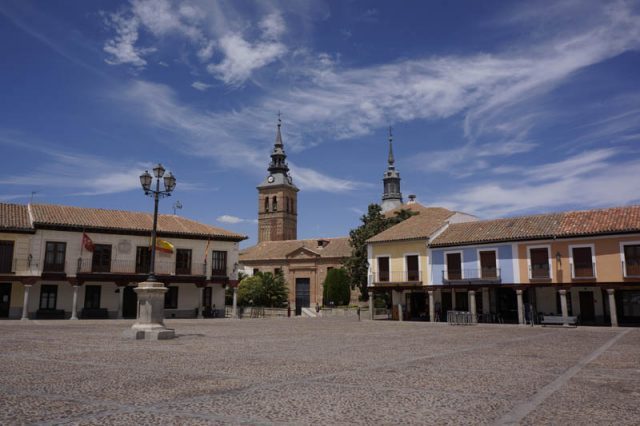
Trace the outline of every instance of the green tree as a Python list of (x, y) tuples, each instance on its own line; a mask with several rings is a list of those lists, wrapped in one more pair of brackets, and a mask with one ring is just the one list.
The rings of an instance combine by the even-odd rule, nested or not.
[[(229, 285), (227, 285), (225, 289), (225, 305), (230, 306), (233, 304), (233, 289), (234, 288)], [(238, 273), (238, 283), (242, 281), (247, 275), (244, 272), (240, 271)]]
[(406, 209), (401, 209), (395, 212), (395, 216), (388, 218), (383, 215), (381, 207), (376, 204), (369, 204), (367, 214), (361, 217), (362, 224), (358, 227), (350, 231), (350, 241), (352, 248), (351, 256), (345, 260), (344, 266), (348, 272), (351, 288), (359, 288), (361, 293), (360, 300), (368, 300), (367, 284), (368, 280), (368, 261), (366, 240), (378, 234), (392, 226), (416, 214), (416, 212)]
[(342, 268), (333, 269), (328, 272), (323, 285), (323, 298), (325, 305), (332, 301), (336, 306), (348, 305), (350, 300), (351, 292), (349, 277), (346, 270)]
[(288, 299), (288, 288), (286, 283), (282, 274), (275, 275), (268, 272), (267, 273), (257, 272), (254, 276), (245, 278), (240, 282), (238, 290), (238, 305), (244, 306), (281, 307), (285, 305)]

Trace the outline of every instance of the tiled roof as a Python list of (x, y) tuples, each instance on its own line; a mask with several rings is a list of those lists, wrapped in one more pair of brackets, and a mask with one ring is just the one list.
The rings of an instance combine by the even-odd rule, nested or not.
[(558, 238), (615, 233), (634, 232), (640, 232), (640, 206), (631, 206), (604, 209), (564, 212), (462, 223), (450, 225), (446, 230), (431, 242), (431, 247), (460, 245), (504, 241), (516, 241), (534, 239)]
[[(34, 226), (53, 226), (65, 228), (103, 230), (109, 231), (150, 232), (153, 224), (153, 217), (151, 213), (76, 207), (57, 205), (34, 204), (30, 205)], [(158, 216), (158, 232), (162, 234), (168, 234), (190, 236), (196, 236), (206, 238), (219, 238), (240, 241), (247, 238), (245, 236), (178, 216), (162, 214)]]
[(14, 204), (8, 204), (0, 203), (0, 230), (7, 231), (32, 231), (34, 230), (30, 223), (28, 210), (26, 205)]
[[(454, 215), (455, 212), (439, 207), (426, 207), (416, 203), (412, 204), (403, 205), (402, 208), (409, 208), (410, 210), (418, 212), (418, 214), (407, 219), (370, 238), (367, 242), (380, 242), (428, 238), (445, 224), (447, 219)], [(392, 211), (392, 215), (386, 214), (390, 218), (397, 209)]]
[[(339, 238), (323, 238), (303, 240), (268, 241), (259, 243), (240, 252), (240, 261), (248, 261), (279, 260), (286, 259), (289, 254), (301, 248), (304, 248), (313, 252), (324, 258), (342, 258), (350, 256), (352, 249), (348, 237), (341, 237)], [(329, 242), (322, 248), (318, 247), (318, 240)]]

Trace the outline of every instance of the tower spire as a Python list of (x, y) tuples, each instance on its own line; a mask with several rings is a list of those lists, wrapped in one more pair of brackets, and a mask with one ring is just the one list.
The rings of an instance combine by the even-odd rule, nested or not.
[(389, 142), (389, 147), (388, 164), (391, 169), (394, 165), (395, 159), (394, 161), (393, 148), (392, 144), (393, 140), (392, 128), (393, 127), (389, 126), (389, 134), (388, 138)]
[(278, 111), (277, 127), (277, 131), (275, 143), (275, 147), (283, 147), (283, 145), (281, 133), (281, 127), (282, 123), (281, 118), (281, 113), (282, 112)]

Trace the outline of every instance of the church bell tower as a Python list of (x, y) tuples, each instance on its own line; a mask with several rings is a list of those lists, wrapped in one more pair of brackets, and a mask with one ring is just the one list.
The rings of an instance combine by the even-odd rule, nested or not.
[(289, 171), (281, 135), (281, 121), (279, 113), (278, 118), (276, 138), (273, 150), (271, 154), (271, 161), (268, 168), (269, 174), (258, 187), (258, 242), (271, 241), (293, 240), (297, 239), (297, 194), (299, 190), (294, 184)]
[(389, 139), (388, 137), (389, 144), (388, 165), (383, 177), (383, 182), (382, 211), (386, 212), (402, 206), (403, 204), (402, 194), (400, 190), (400, 182), (401, 180), (399, 172), (395, 169), (392, 143), (393, 139), (391, 126), (389, 129)]

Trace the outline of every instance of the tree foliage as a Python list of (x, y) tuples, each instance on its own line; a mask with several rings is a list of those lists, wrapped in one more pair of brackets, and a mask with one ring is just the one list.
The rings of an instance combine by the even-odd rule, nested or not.
[(352, 248), (351, 256), (345, 260), (344, 265), (348, 273), (350, 282), (351, 288), (360, 288), (361, 300), (368, 300), (367, 288), (368, 276), (368, 261), (366, 240), (418, 213), (407, 209), (401, 209), (395, 212), (395, 216), (387, 218), (382, 213), (382, 208), (376, 204), (369, 204), (367, 214), (361, 217), (362, 224), (358, 227), (350, 231), (350, 240)]
[(332, 302), (337, 306), (348, 305), (350, 300), (351, 292), (349, 277), (346, 270), (342, 268), (332, 269), (328, 272), (323, 285), (323, 299), (325, 304)]
[(238, 289), (238, 305), (243, 306), (282, 307), (285, 305), (288, 299), (288, 287), (282, 274), (275, 275), (269, 272), (264, 273), (258, 272), (253, 276), (244, 278), (240, 283)]

